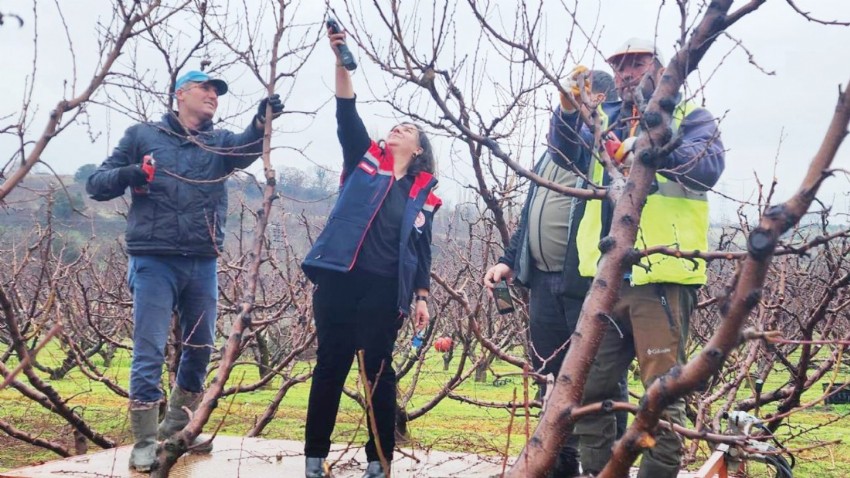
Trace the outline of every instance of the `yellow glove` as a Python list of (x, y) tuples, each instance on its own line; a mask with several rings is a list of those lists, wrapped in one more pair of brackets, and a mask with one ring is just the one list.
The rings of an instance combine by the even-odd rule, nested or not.
[(560, 85), (563, 92), (560, 93), (560, 102), (562, 110), (567, 113), (571, 113), (576, 110), (564, 93), (566, 92), (574, 97), (577, 103), (581, 104), (581, 91), (579, 83), (583, 78), (584, 87), (588, 95), (591, 93), (591, 82), (588, 68), (582, 65), (578, 65), (572, 70), (566, 78), (561, 81)]

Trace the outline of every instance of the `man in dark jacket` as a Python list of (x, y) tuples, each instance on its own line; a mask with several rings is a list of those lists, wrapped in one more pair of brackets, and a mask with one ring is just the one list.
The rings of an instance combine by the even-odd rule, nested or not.
[[(530, 323), (529, 330), (532, 348), (530, 355), (536, 371), (542, 375), (557, 375), (566, 354), (568, 342), (574, 330), (590, 280), (579, 276), (577, 251), (575, 241), (577, 229), (585, 208), (584, 201), (549, 190), (532, 183), (521, 213), (519, 226), (499, 262), (488, 270), (484, 279), (485, 285), (490, 288), (502, 279), (514, 279), (531, 290), (529, 308)], [(581, 188), (585, 186), (585, 182), (573, 169), (557, 165), (552, 157), (563, 155), (561, 143), (567, 136), (563, 130), (568, 125), (561, 120), (557, 109), (551, 120), (547, 150), (535, 166), (534, 172), (543, 178), (563, 186)], [(591, 100), (597, 103), (617, 100), (613, 78), (605, 72), (595, 70), (586, 72), (591, 84)], [(561, 451), (555, 466), (549, 476), (556, 478), (577, 476), (579, 472), (578, 464), (577, 439), (571, 439)], [(540, 385), (540, 398), (545, 396), (546, 385)], [(562, 108), (568, 104), (566, 99), (562, 98)]]
[[(275, 118), (283, 109), (278, 94), (261, 100), (258, 113), (242, 134), (213, 129), (212, 119), (217, 109), (218, 97), (227, 93), (228, 84), (201, 71), (190, 71), (177, 80), (174, 88), (178, 111), (166, 113), (159, 122), (141, 123), (128, 128), (114, 151), (88, 180), (87, 191), (94, 200), (103, 201), (122, 196), (130, 186), (132, 193), (125, 238), (129, 257), (128, 281), (133, 297), (133, 354), (130, 376), (130, 412), (135, 444), (130, 459), (130, 467), (143, 472), (151, 470), (155, 462), (157, 436), (164, 439), (183, 428), (190, 421), (186, 409), (194, 410), (201, 401), (206, 370), (213, 347), (217, 306), (217, 259), (223, 244), (227, 207), (226, 179), (235, 169), (248, 167), (261, 153), (265, 116), (269, 105)], [(166, 417), (158, 427), (158, 404), (163, 396), (160, 384), (167, 340), (173, 312), (177, 313), (183, 346), (175, 386), (170, 397)], [(210, 452), (212, 445), (199, 440), (193, 451)], [(143, 163), (156, 168), (153, 174), (141, 167)]]

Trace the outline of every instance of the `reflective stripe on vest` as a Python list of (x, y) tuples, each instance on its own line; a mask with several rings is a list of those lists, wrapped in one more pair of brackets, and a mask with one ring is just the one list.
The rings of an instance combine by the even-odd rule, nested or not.
[[(594, 277), (597, 270), (597, 263), (601, 256), (601, 252), (598, 247), (602, 228), (602, 203), (605, 199), (599, 200), (587, 200), (584, 215), (580, 222), (576, 237), (576, 243), (579, 260), (579, 272), (582, 277)], [(597, 185), (603, 185), (604, 167), (598, 159), (599, 151), (592, 151), (589, 169), (592, 182)], [(597, 110), (601, 118), (603, 131), (608, 129), (609, 117), (600, 106)]]
[[(655, 177), (659, 190), (649, 195), (643, 209), (636, 239), (635, 248), (642, 249), (657, 246), (666, 246), (684, 251), (706, 251), (708, 246), (709, 213), (706, 193), (691, 190), (657, 173)], [(639, 266), (632, 266), (632, 285), (654, 283), (671, 283), (691, 285), (706, 284), (705, 261), (701, 259), (692, 260), (659, 254), (642, 257)], [(579, 226), (577, 241), (580, 274), (585, 277), (595, 277), (601, 253), (598, 247), (602, 230), (602, 200), (592, 200), (587, 203), (585, 213)], [(674, 135), (685, 118), (698, 107), (688, 101), (679, 104), (674, 112), (672, 128)], [(595, 184), (602, 184), (605, 169), (594, 155), (591, 161), (592, 178)], [(608, 117), (603, 117), (606, 128)]]

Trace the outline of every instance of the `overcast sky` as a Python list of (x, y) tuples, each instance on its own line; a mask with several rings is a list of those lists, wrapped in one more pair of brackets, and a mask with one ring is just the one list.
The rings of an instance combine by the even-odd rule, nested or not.
[[(818, 148), (835, 105), (839, 85), (846, 85), (850, 76), (850, 27), (818, 25), (799, 16), (783, 0), (772, 0), (730, 29), (764, 70), (776, 72), (769, 76), (750, 64), (745, 50), (733, 48), (733, 40), (721, 38), (688, 83), (695, 85), (710, 77), (704, 89), (706, 105), (722, 121), (720, 127), (727, 152), (727, 168), (717, 189), (736, 198), (753, 199), (755, 174), (768, 184), (775, 174), (779, 179), (777, 200), (785, 199), (796, 189), (809, 161)], [(29, 140), (42, 132), (49, 112), (72, 82), (72, 66), (75, 61), (79, 78), (89, 79), (97, 61), (96, 22), (110, 17), (109, 3), (103, 0), (81, 0), (62, 3), (75, 54), (68, 54), (67, 40), (53, 2), (39, 1), (37, 23), (27, 2), (2, 2), (2, 12), (19, 14), (26, 24), (20, 29), (13, 20), (0, 27), (0, 56), (3, 60), (3, 94), (0, 98), (0, 129), (16, 121), (35, 61), (37, 68), (34, 99), (37, 109), (31, 117)], [(335, 137), (332, 98), (332, 55), (323, 41), (300, 74), (310, 79), (286, 85), (287, 109), (320, 109), (316, 116), (285, 115), (283, 131), (275, 137), (275, 145), (301, 149), (301, 154), (284, 148), (273, 155), (276, 165), (290, 165), (306, 169), (316, 163), (336, 170), (341, 159)], [(668, 60), (672, 54), (679, 21), (673, 1), (658, 12), (659, 1), (647, 0), (580, 1), (577, 15), (582, 26), (595, 32), (601, 52), (611, 52), (626, 38), (634, 36), (652, 37), (657, 30), (659, 45)], [(58, 172), (70, 174), (83, 164), (102, 162), (132, 120), (100, 106), (90, 107), (91, 130), (100, 135), (93, 141), (84, 127), (72, 126), (50, 143), (42, 158)], [(229, 79), (233, 93), (220, 99), (220, 113), (231, 115), (239, 111), (247, 112), (236, 121), (248, 121), (261, 90), (251, 79), (236, 74)], [(437, 138), (441, 175), (441, 194), (453, 203), (460, 198), (462, 187), (471, 182), (466, 164), (449, 164), (448, 141)], [(850, 22), (850, 0), (795, 0), (801, 8), (822, 19)], [(362, 65), (353, 81), (361, 101), (380, 95), (384, 74), (356, 52)], [(845, 174), (828, 180), (820, 197), (842, 213), (850, 211), (850, 182)], [(371, 132), (384, 132), (397, 121), (387, 110), (360, 108)], [(572, 19), (561, 10), (545, 16), (547, 34), (563, 36)], [(298, 17), (302, 23), (320, 22), (324, 8), (320, 1), (301, 2)], [(580, 47), (588, 42), (578, 37), (572, 44), (579, 62), (602, 67), (602, 57)], [(712, 201), (715, 218), (729, 217), (736, 207), (714, 194)], [(4, 162), (15, 153), (15, 139), (0, 136), (0, 150)], [(834, 166), (850, 170), (850, 146), (842, 146)], [(478, 29), (459, 30), (458, 42), (474, 42)], [(495, 2), (503, 13), (513, 10), (515, 0)], [(39, 49), (33, 60), (33, 33), (37, 27)], [(536, 158), (523, 156), (518, 159), (528, 166)], [(370, 80), (366, 88), (364, 75), (381, 81)], [(461, 1), (458, 11), (469, 8)], [(140, 57), (157, 54), (141, 51)], [(255, 162), (252, 171), (262, 170)]]

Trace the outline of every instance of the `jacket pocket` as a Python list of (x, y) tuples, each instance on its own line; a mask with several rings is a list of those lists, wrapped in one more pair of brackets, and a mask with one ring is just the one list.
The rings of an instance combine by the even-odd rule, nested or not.
[(358, 224), (340, 217), (336, 216), (330, 218), (324, 229), (320, 234), (307, 260), (347, 269), (352, 265), (365, 231), (365, 225)]
[(655, 284), (656, 293), (659, 298), (662, 307), (667, 318), (669, 327), (671, 331), (677, 331), (678, 329), (674, 319), (673, 315), (663, 284)]
[(133, 198), (133, 202), (128, 213), (126, 235), (125, 239), (128, 245), (135, 242), (152, 240), (154, 231), (157, 206), (156, 201), (147, 196), (138, 196)]

